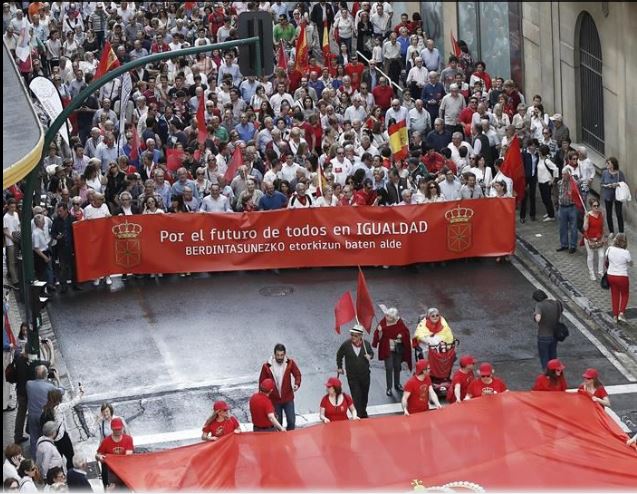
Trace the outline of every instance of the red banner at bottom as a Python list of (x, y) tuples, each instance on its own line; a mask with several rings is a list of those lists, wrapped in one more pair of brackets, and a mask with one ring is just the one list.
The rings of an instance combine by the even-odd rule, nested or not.
[(471, 257), (487, 257), (511, 254), (515, 247), (515, 201), (511, 199), (480, 199), (394, 207), (348, 207), (301, 209), (230, 214), (216, 213), (192, 213), (122, 216), (93, 220), (86, 220), (74, 223), (74, 233), (78, 281), (84, 281), (115, 273), (173, 273), (309, 267), (384, 265), (403, 265)]

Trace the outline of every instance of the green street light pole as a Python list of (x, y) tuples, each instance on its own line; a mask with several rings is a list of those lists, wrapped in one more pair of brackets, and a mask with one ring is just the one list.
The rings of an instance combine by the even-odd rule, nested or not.
[[(261, 59), (260, 50), (261, 40), (258, 36), (244, 39), (229, 41), (221, 43), (187, 48), (179, 50), (153, 54), (130, 62), (108, 72), (81, 91), (50, 125), (45, 134), (43, 149), (43, 157), (48, 152), (49, 146), (62, 126), (73, 112), (94, 92), (112, 80), (135, 68), (159, 61), (202, 53), (218, 49), (227, 49), (245, 45), (256, 44), (256, 70), (257, 76), (261, 76)], [(34, 358), (39, 358), (39, 329), (35, 323), (35, 314), (32, 314), (31, 286), (34, 279), (34, 261), (32, 253), (32, 242), (31, 221), (35, 189), (40, 169), (36, 166), (27, 176), (24, 193), (24, 198), (21, 222), (21, 240), (23, 283), (21, 288), (24, 298), (26, 317), (27, 322), (33, 320), (33, 328), (29, 331), (28, 348), (28, 354)]]

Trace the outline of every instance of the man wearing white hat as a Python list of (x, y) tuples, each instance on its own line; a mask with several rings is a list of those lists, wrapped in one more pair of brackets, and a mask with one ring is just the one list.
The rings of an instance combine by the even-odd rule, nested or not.
[(344, 374), (343, 367), (343, 360), (345, 360), (345, 365), (347, 373), (347, 378), (350, 391), (357, 413), (360, 418), (367, 418), (367, 407), (370, 384), (370, 362), (374, 356), (372, 348), (368, 341), (363, 340), (364, 327), (357, 323), (350, 331), (351, 339), (343, 343), (338, 350), (336, 358), (338, 374)]

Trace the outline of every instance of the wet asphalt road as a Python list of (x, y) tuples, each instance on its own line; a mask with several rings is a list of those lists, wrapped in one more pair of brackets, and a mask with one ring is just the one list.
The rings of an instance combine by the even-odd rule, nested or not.
[[(326, 378), (335, 374), (335, 352), (347, 334), (337, 335), (334, 330), (333, 306), (340, 295), (349, 288), (355, 296), (357, 270), (348, 269), (313, 269), (205, 274), (182, 278), (170, 276), (158, 280), (134, 279), (124, 282), (115, 278), (112, 287), (85, 285), (84, 291), (56, 297), (49, 305), (50, 317), (72, 381), (81, 381), (86, 391), (85, 406), (96, 413), (102, 401), (112, 401), (117, 413), (127, 418), (134, 436), (197, 428), (206, 420), (213, 400), (226, 399), (241, 422), (249, 421), (246, 402), (256, 387), (261, 364), (268, 358), (275, 343), (283, 342), (303, 373), (303, 382), (296, 400), (297, 413), (317, 412)], [(461, 342), (460, 353), (471, 352), (478, 360), (493, 362), (497, 374), (506, 381), (510, 389), (528, 390), (540, 370), (536, 347), (531, 297), (534, 287), (510, 264), (496, 265), (491, 259), (389, 269), (371, 268), (365, 270), (371, 295), (375, 302), (397, 307), (413, 335), (418, 316), (431, 306), (438, 307)], [(557, 350), (567, 367), (566, 374), (570, 386), (578, 385), (584, 368), (597, 366), (606, 385), (628, 382), (608, 360), (577, 330), (569, 324), (571, 335)], [(399, 400), (386, 397), (382, 362), (373, 361), (370, 406)], [(634, 409), (634, 396), (616, 396), (613, 405), (618, 414)]]

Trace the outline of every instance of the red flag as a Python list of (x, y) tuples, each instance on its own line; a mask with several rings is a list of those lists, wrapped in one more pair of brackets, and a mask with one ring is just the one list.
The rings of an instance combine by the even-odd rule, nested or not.
[(279, 45), (277, 52), (277, 67), (283, 69), (283, 70), (287, 70), (288, 62), (284, 47), (283, 40), (280, 40)]
[(169, 170), (174, 171), (182, 167), (183, 157), (184, 159), (184, 153), (182, 149), (172, 148), (166, 149), (167, 166)]
[(305, 22), (301, 22), (301, 27), (298, 39), (297, 40), (295, 54), (295, 69), (302, 74), (308, 73), (309, 64), (308, 53), (308, 49), (306, 37), (305, 32)]
[(354, 319), (356, 315), (351, 294), (348, 290), (340, 298), (334, 307), (335, 319), (335, 330), (337, 334), (340, 334), (340, 327)]
[(332, 55), (330, 49), (329, 32), (328, 23), (325, 19), (323, 26), (322, 46), (322, 50), (324, 58), (324, 64), (328, 69), (328, 71), (331, 75), (332, 71)]
[(356, 301), (356, 313), (358, 321), (370, 334), (371, 328), (375, 313), (373, 301), (370, 296), (364, 275), (359, 265), (359, 270)]
[(504, 161), (501, 166), (501, 170), (503, 174), (509, 177), (513, 180), (513, 188), (516, 194), (516, 201), (518, 205), (524, 199), (526, 183), (524, 165), (523, 165), (519, 139), (518, 136), (514, 136), (505, 154)]
[(205, 109), (204, 93), (203, 90), (199, 98), (199, 102), (197, 111), (196, 116), (197, 122), (198, 134), (197, 141), (201, 144), (205, 143), (207, 136), (207, 129), (205, 121), (205, 117), (204, 113)]
[(461, 52), (460, 46), (454, 36), (452, 31), (450, 31), (451, 44), (452, 50), (452, 54), (458, 57), (460, 56)]
[(110, 42), (106, 41), (103, 48), (99, 64), (96, 70), (94, 80), (97, 80), (109, 71), (120, 66), (120, 62), (111, 46)]
[(583, 214), (585, 211), (585, 206), (580, 193), (578, 184), (572, 176), (570, 176), (571, 197), (575, 205), (579, 212)]
[(131, 161), (136, 161), (139, 157), (139, 137), (136, 126), (132, 126), (132, 134), (130, 146), (131, 146), (130, 157)]
[(235, 149), (229, 163), (224, 177), (228, 185), (233, 179), (235, 175), (237, 170), (242, 163), (242, 156), (241, 149), (237, 144)]

